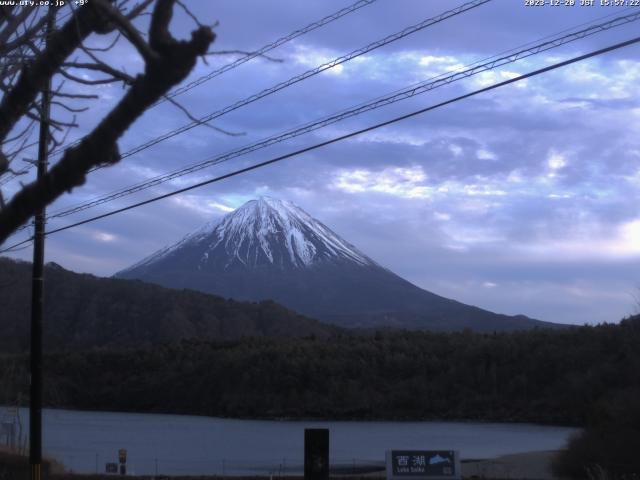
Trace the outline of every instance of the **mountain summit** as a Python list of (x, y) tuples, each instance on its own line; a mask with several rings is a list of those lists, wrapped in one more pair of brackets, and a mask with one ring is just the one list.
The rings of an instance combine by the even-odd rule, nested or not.
[(267, 196), (246, 203), (217, 222), (207, 224), (173, 245), (158, 251), (129, 268), (117, 273), (117, 277), (138, 279), (176, 288), (189, 288), (236, 299), (257, 301), (271, 299), (306, 315), (348, 327), (376, 327), (385, 326), (439, 330), (455, 330), (466, 328), (483, 331), (524, 329), (546, 324), (521, 316), (513, 317), (497, 314), (445, 298), (421, 289), (382, 267), (326, 226), (292, 203)]
[(174, 245), (161, 250), (143, 260), (129, 269), (119, 272), (118, 276), (127, 276), (127, 272), (144, 270), (148, 267), (152, 269), (159, 262), (170, 262), (173, 257), (188, 262), (182, 266), (203, 271), (223, 271), (248, 270), (265, 267), (283, 270), (304, 268), (323, 263), (351, 262), (363, 266), (376, 264), (352, 245), (342, 239), (327, 227), (291, 202), (261, 196), (259, 199), (250, 201), (226, 216), (219, 222), (207, 224)]

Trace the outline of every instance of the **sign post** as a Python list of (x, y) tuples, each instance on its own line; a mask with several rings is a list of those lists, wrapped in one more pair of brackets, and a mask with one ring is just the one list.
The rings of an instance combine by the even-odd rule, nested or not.
[(448, 450), (394, 450), (386, 452), (386, 464), (387, 480), (461, 480), (461, 475), (460, 460), (458, 451)]
[(329, 429), (305, 429), (304, 442), (305, 453), (304, 462), (304, 480), (327, 480), (329, 477)]
[(119, 466), (120, 475), (126, 475), (126, 467), (127, 453), (126, 449), (119, 449), (118, 452), (118, 457), (120, 465)]

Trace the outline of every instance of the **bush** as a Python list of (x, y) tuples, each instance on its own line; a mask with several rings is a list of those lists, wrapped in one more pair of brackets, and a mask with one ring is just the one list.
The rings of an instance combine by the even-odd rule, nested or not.
[(570, 440), (567, 450), (560, 453), (553, 462), (553, 471), (558, 476), (574, 478), (621, 479), (640, 479), (640, 389), (631, 389), (620, 392), (597, 404), (594, 411), (590, 426)]

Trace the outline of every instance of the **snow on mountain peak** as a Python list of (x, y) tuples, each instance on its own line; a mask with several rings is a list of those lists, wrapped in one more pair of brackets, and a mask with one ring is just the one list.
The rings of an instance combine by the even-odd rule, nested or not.
[(248, 266), (259, 264), (261, 260), (271, 263), (290, 264), (297, 267), (309, 266), (317, 261), (336, 259), (348, 260), (364, 265), (373, 263), (370, 259), (360, 252), (353, 246), (339, 237), (327, 227), (309, 215), (305, 211), (288, 201), (263, 196), (246, 203), (235, 211), (227, 215), (216, 225), (211, 234), (215, 239), (209, 248), (211, 251), (222, 244), (228, 255)]
[(360, 265), (377, 265), (372, 260), (296, 205), (288, 201), (263, 196), (247, 202), (218, 221), (210, 222), (185, 237), (173, 245), (160, 250), (126, 270), (132, 270), (142, 266), (147, 266), (186, 251), (198, 251), (198, 269), (206, 269), (208, 264), (226, 269), (234, 265), (252, 267), (269, 264), (283, 267), (304, 268), (323, 261), (345, 261), (354, 262)]

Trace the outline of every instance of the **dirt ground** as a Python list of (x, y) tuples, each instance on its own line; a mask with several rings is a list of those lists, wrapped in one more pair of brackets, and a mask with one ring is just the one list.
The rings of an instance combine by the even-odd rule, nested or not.
[(551, 461), (556, 452), (552, 451), (544, 451), (540, 452), (532, 452), (520, 454), (507, 455), (492, 459), (472, 461), (463, 461), (462, 466), (462, 473), (464, 478), (495, 479), (508, 479), (549, 480), (554, 478), (551, 471)]

